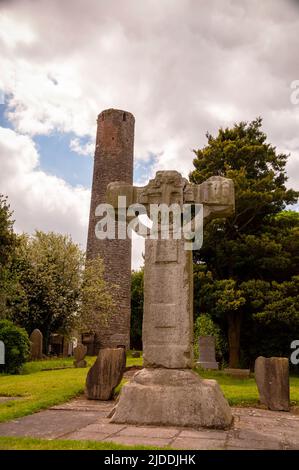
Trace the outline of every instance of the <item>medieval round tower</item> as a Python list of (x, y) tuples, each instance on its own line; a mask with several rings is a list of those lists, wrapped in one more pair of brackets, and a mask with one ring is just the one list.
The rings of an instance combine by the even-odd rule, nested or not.
[(101, 240), (96, 237), (95, 229), (98, 219), (95, 214), (96, 208), (99, 204), (106, 202), (106, 195), (107, 185), (115, 180), (133, 184), (133, 178), (134, 116), (129, 112), (113, 109), (108, 109), (100, 113), (97, 120), (97, 130), (90, 212), (87, 246), (87, 260), (99, 256), (103, 259), (105, 267), (105, 279), (109, 282), (118, 285), (117, 296), (117, 305), (115, 313), (110, 316), (108, 326), (100, 329), (97, 335), (100, 347), (113, 347), (122, 345), (129, 349), (130, 339), (131, 258), (131, 239), (118, 239), (116, 229), (116, 239), (112, 240), (108, 239)]

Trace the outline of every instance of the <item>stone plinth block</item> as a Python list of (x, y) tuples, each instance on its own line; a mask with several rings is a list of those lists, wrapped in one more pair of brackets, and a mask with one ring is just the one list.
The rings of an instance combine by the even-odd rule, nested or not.
[(250, 369), (245, 369), (231, 368), (227, 368), (223, 370), (225, 374), (236, 378), (245, 379), (250, 377)]
[(161, 369), (163, 368), (151, 369), (147, 368), (136, 373), (131, 381), (122, 388), (120, 398), (111, 421), (115, 423), (123, 423), (145, 425), (163, 425), (180, 426), (203, 427), (223, 429), (228, 428), (232, 421), (232, 414), (229, 406), (219, 386), (215, 380), (203, 380), (197, 374), (190, 370)]
[(112, 398), (115, 387), (120, 383), (125, 369), (126, 359), (125, 348), (118, 348), (114, 349), (110, 348), (100, 350), (95, 363), (89, 370), (86, 381), (86, 394), (88, 399), (107, 400)]
[(267, 406), (270, 410), (279, 411), (289, 411), (290, 407), (289, 371), (289, 363), (288, 358), (277, 357), (267, 358), (260, 356), (255, 360), (255, 378), (259, 393), (261, 403)]

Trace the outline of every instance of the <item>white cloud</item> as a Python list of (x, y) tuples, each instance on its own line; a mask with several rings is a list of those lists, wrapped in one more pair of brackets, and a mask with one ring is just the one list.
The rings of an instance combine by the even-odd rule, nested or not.
[[(250, 120), (261, 115), (264, 119), (264, 128), (271, 142), (281, 151), (292, 152), (288, 167), (290, 178), (289, 183), (299, 190), (299, 143), (296, 139), (299, 127), (299, 105), (293, 105), (290, 100), (292, 82), (299, 79), (297, 61), (299, 42), (299, 4), (293, 1), (251, 0), (209, 0), (145, 0), (141, 2), (112, 0), (74, 0), (70, 3), (57, 0), (16, 0), (1, 2), (0, 41), (1, 73), (0, 86), (5, 92), (9, 107), (9, 118), (14, 125), (17, 133), (30, 135), (47, 134), (55, 131), (72, 132), (76, 135), (71, 148), (81, 154), (89, 154), (91, 147), (85, 144), (87, 138), (94, 142), (97, 114), (105, 108), (115, 107), (133, 112), (136, 118), (135, 147), (135, 160), (146, 162), (151, 154), (157, 155), (151, 173), (158, 169), (177, 169), (186, 176), (192, 168), (192, 149), (205, 145), (205, 132), (215, 133), (219, 127), (229, 125), (238, 120)], [(29, 173), (41, 182), (43, 178), (77, 201), (83, 189), (70, 188), (63, 181), (44, 174), (36, 166)], [(52, 209), (44, 202), (53, 216), (53, 224), (60, 219), (61, 211), (53, 195)], [(30, 206), (32, 211), (41, 203), (36, 195)], [(73, 225), (63, 221), (64, 232), (73, 230)], [(144, 182), (151, 175), (138, 178)]]
[[(146, 159), (149, 152), (159, 154), (157, 168), (178, 168), (186, 175), (192, 167), (192, 149), (204, 144), (206, 131), (215, 132), (219, 126), (230, 125), (236, 120), (249, 120), (259, 115), (265, 117), (265, 128), (276, 146), (286, 148), (282, 127), (290, 129), (288, 138), (294, 138), (295, 114), (294, 105), (290, 104), (291, 82), (298, 78), (295, 58), (298, 50), (299, 9), (292, 1), (278, 1), (274, 9), (272, 0), (247, 0), (241, 3), (231, 0), (205, 2), (201, 0), (145, 0), (139, 3), (135, 1), (74, 0), (70, 10), (68, 2), (23, 0), (3, 3), (2, 45), (0, 41), (3, 73), (0, 80), (7, 93), (14, 93), (9, 99), (11, 121), (20, 133), (43, 134), (56, 130), (75, 133), (79, 137), (95, 138), (97, 113), (108, 107), (118, 107), (134, 112), (136, 119), (136, 159)], [(10, 43), (15, 44), (17, 39), (18, 49), (11, 50)]]
[(4, 14), (0, 14), (0, 37), (8, 48), (14, 48), (20, 43), (30, 45), (36, 40), (35, 35), (33, 31), (28, 24), (22, 23), (21, 25), (18, 20), (14, 20), (14, 18)]
[(30, 137), (18, 134), (12, 130), (0, 127), (0, 181), (1, 193), (7, 195), (14, 214), (16, 230), (20, 232), (24, 231), (30, 233), (37, 229), (71, 234), (74, 240), (85, 249), (90, 195), (90, 191), (80, 187), (72, 187), (63, 180), (54, 176), (47, 174), (39, 169), (39, 156), (33, 141)]
[(86, 156), (90, 156), (93, 155), (95, 146), (94, 142), (89, 142), (84, 144), (82, 143), (81, 142), (79, 138), (75, 138), (70, 141), (70, 149), (80, 155)]

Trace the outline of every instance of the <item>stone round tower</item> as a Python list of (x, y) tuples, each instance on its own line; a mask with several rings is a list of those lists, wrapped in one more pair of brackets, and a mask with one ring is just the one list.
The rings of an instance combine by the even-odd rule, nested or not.
[(101, 203), (105, 203), (107, 185), (114, 181), (121, 181), (131, 184), (133, 183), (133, 158), (135, 117), (129, 112), (113, 109), (108, 109), (99, 114), (97, 122), (97, 132), (93, 176), (87, 248), (87, 260), (101, 255), (105, 266), (105, 280), (118, 285), (117, 298), (118, 303), (115, 314), (109, 317), (109, 326), (100, 329), (97, 336), (98, 347), (112, 347), (123, 345), (129, 349), (130, 339), (131, 260), (131, 239), (100, 240), (96, 238), (95, 227), (98, 220), (95, 214), (96, 207)]

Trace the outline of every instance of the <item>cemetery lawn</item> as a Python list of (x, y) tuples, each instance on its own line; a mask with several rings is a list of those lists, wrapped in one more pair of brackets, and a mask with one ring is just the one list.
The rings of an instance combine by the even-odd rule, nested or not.
[[(242, 379), (234, 378), (224, 374), (220, 371), (211, 371), (195, 370), (202, 378), (209, 379), (215, 379), (219, 384), (226, 398), (231, 406), (257, 406), (259, 402), (258, 390), (255, 381), (253, 377)], [(299, 405), (299, 377), (294, 377), (290, 377), (290, 393), (291, 403), (294, 407)]]
[[(0, 397), (17, 397), (17, 399), (9, 401), (0, 401), (0, 422), (18, 418), (65, 402), (83, 393), (88, 368), (73, 368), (73, 358), (63, 358), (61, 359), (51, 359), (26, 363), (20, 375), (8, 375), (0, 374)], [(242, 379), (234, 378), (224, 375), (219, 371), (197, 371), (201, 377), (214, 379), (218, 381), (230, 405), (235, 406), (258, 406), (258, 393), (254, 378)], [(299, 377), (290, 377), (291, 404), (299, 406)], [(127, 366), (142, 366), (142, 358), (132, 358), (130, 351), (127, 357)], [(94, 363), (96, 357), (87, 357), (88, 367)], [(126, 382), (125, 378), (117, 388), (116, 393), (120, 392), (122, 385)]]
[[(0, 422), (2, 422), (28, 415), (49, 407), (63, 403), (83, 393), (84, 392), (86, 376), (90, 366), (94, 363), (96, 357), (86, 357), (89, 368), (75, 368), (73, 365), (74, 358), (60, 358), (29, 362), (24, 365), (20, 375), (10, 375), (0, 374), (0, 397), (17, 397), (18, 399), (0, 403)], [(142, 366), (142, 358), (131, 358), (131, 352), (128, 352), (127, 359), (127, 366)], [(115, 392), (118, 393), (122, 385), (125, 381), (122, 382)]]
[(70, 440), (52, 440), (28, 438), (6, 437), (0, 437), (0, 450), (155, 450), (160, 448), (149, 446), (127, 446), (111, 442), (82, 441)]
[(83, 393), (86, 376), (88, 369), (86, 368), (78, 369), (74, 368), (70, 369), (33, 372), (25, 375), (0, 375), (0, 396), (13, 397), (19, 397), (18, 399), (0, 403), (0, 422), (18, 418), (67, 401), (76, 396)]

